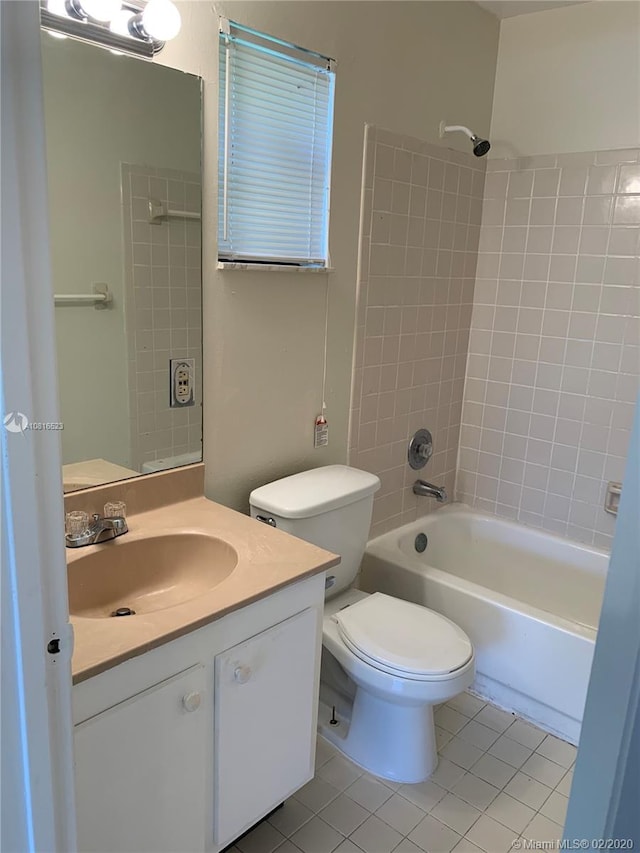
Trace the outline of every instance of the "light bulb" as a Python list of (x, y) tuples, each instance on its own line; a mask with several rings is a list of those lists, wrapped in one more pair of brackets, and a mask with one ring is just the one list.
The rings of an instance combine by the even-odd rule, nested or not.
[(142, 14), (142, 24), (146, 33), (152, 38), (159, 41), (167, 41), (173, 38), (179, 33), (181, 26), (181, 19), (179, 11), (171, 0), (148, 0)]
[(127, 10), (120, 10), (111, 20), (109, 29), (114, 33), (118, 35), (130, 37), (131, 33), (129, 29), (129, 23), (134, 16), (134, 12)]
[(83, 10), (88, 17), (99, 22), (107, 22), (113, 20), (121, 9), (121, 4), (120, 0), (81, 0), (81, 5)]
[(47, 10), (52, 14), (62, 17), (69, 17), (67, 9), (65, 0), (48, 0), (47, 5)]

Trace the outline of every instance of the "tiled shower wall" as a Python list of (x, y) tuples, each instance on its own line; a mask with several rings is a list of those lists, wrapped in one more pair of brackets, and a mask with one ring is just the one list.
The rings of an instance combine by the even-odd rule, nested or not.
[(640, 151), (628, 150), (488, 161), (461, 434), (457, 498), (485, 510), (598, 546), (610, 547), (615, 520), (602, 509), (608, 480), (619, 481), (623, 476), (639, 372)]
[[(485, 166), (484, 160), (369, 126), (366, 139), (355, 366), (352, 397), (349, 461), (352, 465), (379, 475), (383, 486), (375, 497), (372, 537), (409, 521), (439, 506), (432, 498), (414, 497), (411, 486), (418, 476), (447, 488), (449, 496), (453, 496), (481, 214)], [(408, 438), (420, 427), (428, 427), (433, 435), (435, 452), (426, 469), (413, 472), (406, 463)]]
[[(201, 196), (200, 175), (185, 172), (123, 164), (122, 171), (127, 343), (132, 467), (140, 470), (144, 462), (202, 450), (202, 333), (201, 222), (173, 217), (154, 223), (149, 222), (149, 198), (165, 202), (173, 209), (200, 212)], [(169, 405), (169, 361), (173, 358), (195, 358), (195, 406), (171, 409)]]

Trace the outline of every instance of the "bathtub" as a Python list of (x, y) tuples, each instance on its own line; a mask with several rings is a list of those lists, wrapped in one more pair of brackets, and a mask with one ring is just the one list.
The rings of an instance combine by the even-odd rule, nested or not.
[[(606, 552), (575, 543), (551, 534), (474, 511), (462, 504), (452, 504), (401, 528), (369, 541), (363, 561), (360, 585), (366, 592), (379, 591), (422, 604), (446, 616), (463, 628), (475, 646), (477, 668), (474, 692), (575, 744), (579, 738), (609, 557)], [(420, 554), (415, 547), (417, 534), (426, 534), (427, 548)]]

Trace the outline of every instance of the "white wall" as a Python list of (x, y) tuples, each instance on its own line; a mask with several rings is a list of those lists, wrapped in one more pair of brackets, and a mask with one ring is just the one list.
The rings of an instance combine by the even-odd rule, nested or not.
[(64, 429), (62, 433), (63, 459), (65, 463), (100, 457), (129, 467), (129, 417), (124, 302), (124, 277), (121, 162), (199, 172), (200, 155), (199, 89), (193, 78), (159, 69), (137, 59), (112, 55), (107, 51), (68, 39), (62, 42), (43, 32), (42, 47), (50, 219), (50, 237), (54, 290), (58, 293), (89, 293), (94, 282), (106, 282), (114, 296), (113, 306), (106, 311), (84, 306), (56, 307), (56, 324), (60, 398)]
[(592, 2), (504, 19), (501, 25), (491, 132), (492, 147), (489, 157), (509, 157), (638, 147), (640, 143), (640, 3), (634, 0), (597, 0)]
[[(438, 126), (441, 119), (469, 124), (482, 134), (488, 133), (499, 25), (495, 18), (472, 2), (312, 2), (179, 2), (184, 24), (180, 36), (166, 46), (157, 61), (202, 75), (205, 81), (204, 218), (204, 452), (209, 496), (246, 512), (248, 493), (255, 485), (304, 468), (346, 460), (355, 312), (364, 124), (370, 123), (438, 143)], [(336, 271), (329, 275), (216, 272), (217, 82), (217, 18), (218, 13), (338, 59), (337, 74), (330, 238), (331, 259)], [(326, 403), (330, 432), (328, 449), (313, 450), (313, 423), (321, 405), (326, 287), (329, 291), (329, 337)]]

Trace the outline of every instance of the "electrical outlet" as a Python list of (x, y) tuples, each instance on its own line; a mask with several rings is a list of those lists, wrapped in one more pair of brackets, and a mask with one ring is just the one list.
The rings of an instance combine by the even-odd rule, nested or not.
[(170, 408), (181, 408), (195, 405), (194, 393), (195, 381), (195, 359), (170, 359)]

